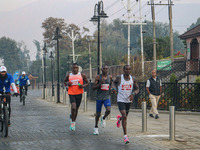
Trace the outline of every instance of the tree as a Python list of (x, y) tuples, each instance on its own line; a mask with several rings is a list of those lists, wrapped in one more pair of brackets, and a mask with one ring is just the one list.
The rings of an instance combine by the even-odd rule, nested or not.
[(35, 45), (37, 50), (36, 59), (36, 60), (40, 60), (41, 58), (41, 51), (40, 42), (36, 40), (33, 41), (33, 42)]
[(187, 28), (187, 31), (191, 29), (200, 24), (200, 17), (199, 17), (196, 22), (191, 24), (189, 28)]
[(30, 61), (29, 50), (28, 50), (26, 45), (22, 42), (17, 43), (15, 40), (6, 37), (2, 37), (1, 39), (0, 37), (0, 54), (1, 52), (0, 58), (3, 59), (4, 63), (4, 65), (8, 68), (8, 72), (12, 74), (13, 73), (18, 70), (24, 69)]

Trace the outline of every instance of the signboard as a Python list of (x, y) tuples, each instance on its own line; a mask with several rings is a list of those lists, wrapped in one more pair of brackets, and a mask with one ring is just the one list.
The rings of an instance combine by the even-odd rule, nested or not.
[[(172, 63), (171, 62), (171, 60), (164, 60), (162, 61), (158, 61), (157, 64), (157, 70), (160, 70), (164, 67)], [(164, 69), (165, 70), (171, 70), (171, 65), (170, 66)]]

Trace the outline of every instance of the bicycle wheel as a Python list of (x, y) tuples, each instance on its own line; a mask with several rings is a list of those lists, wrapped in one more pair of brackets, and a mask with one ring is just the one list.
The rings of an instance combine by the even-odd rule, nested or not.
[(1, 127), (0, 132), (3, 132), (3, 121), (2, 119), (0, 123)]
[(25, 105), (25, 95), (23, 95), (23, 105)]
[(4, 113), (4, 116), (2, 122), (2, 128), (3, 128), (2, 132), (4, 137), (7, 137), (8, 135), (8, 121), (9, 117), (8, 114), (8, 110), (7, 106), (4, 106), (4, 111), (3, 109)]

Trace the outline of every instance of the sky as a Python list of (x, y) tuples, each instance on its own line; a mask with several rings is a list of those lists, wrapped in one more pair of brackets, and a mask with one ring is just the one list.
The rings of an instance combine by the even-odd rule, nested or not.
[[(17, 41), (24, 41), (30, 50), (31, 60), (35, 59), (36, 48), (32, 41), (37, 40), (42, 43), (43, 39), (42, 33), (44, 32), (41, 25), (44, 20), (49, 17), (56, 17), (65, 19), (67, 24), (74, 23), (81, 27), (84, 26), (90, 29), (91, 33), (96, 29), (96, 25), (88, 21), (93, 16), (94, 12), (94, 7), (98, 0), (0, 0), (0, 37), (5, 36), (13, 39)], [(200, 0), (174, 0), (173, 13), (173, 29), (177, 31), (181, 34), (185, 32), (188, 27), (193, 23), (196, 22), (197, 18), (200, 17)], [(104, 4), (105, 11), (109, 17), (107, 20), (109, 22), (113, 22), (111, 21), (118, 18), (123, 19), (127, 19), (122, 15), (127, 16), (126, 10), (120, 0), (103, 0)], [(169, 23), (168, 14), (168, 8), (165, 6), (155, 6), (156, 16), (156, 21), (165, 23)], [(142, 16), (147, 16), (143, 18), (151, 21), (151, 11), (150, 6), (147, 5), (147, 0), (142, 0)], [(138, 17), (140, 12), (138, 11), (139, 5), (134, 1), (136, 0), (131, 0), (132, 11), (131, 13)], [(162, 1), (162, 3), (167, 3), (167, 0), (159, 0), (155, 0), (155, 3)], [(127, 0), (123, 0), (124, 4), (126, 5)], [(132, 21), (137, 18), (131, 18)]]

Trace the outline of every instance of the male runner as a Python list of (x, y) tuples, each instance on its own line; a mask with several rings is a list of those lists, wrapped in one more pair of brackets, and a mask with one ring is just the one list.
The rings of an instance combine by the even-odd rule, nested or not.
[(93, 134), (96, 135), (98, 135), (99, 134), (98, 129), (98, 124), (99, 118), (101, 114), (102, 105), (104, 104), (104, 105), (106, 109), (104, 116), (102, 114), (101, 121), (101, 126), (104, 128), (106, 125), (105, 119), (110, 113), (111, 108), (110, 95), (110, 86), (112, 82), (112, 76), (110, 75), (108, 75), (108, 66), (106, 65), (104, 65), (101, 70), (102, 70), (102, 74), (98, 75), (97, 76), (95, 79), (95, 84), (93, 88), (95, 90), (97, 90), (97, 94), (96, 109), (95, 126)]
[(138, 94), (139, 90), (139, 87), (137, 83), (130, 74), (131, 73), (131, 69), (130, 65), (126, 65), (123, 67), (123, 71), (124, 73), (118, 76), (114, 82), (112, 91), (115, 93), (118, 91), (117, 97), (118, 107), (121, 114), (122, 115), (117, 115), (117, 126), (119, 129), (120, 125), (120, 124), (122, 120), (122, 124), (124, 135), (124, 142), (125, 144), (129, 143), (129, 140), (127, 134), (127, 117), (129, 112), (130, 106), (133, 100), (135, 94)]
[[(83, 88), (87, 86), (89, 84), (87, 79), (85, 75), (85, 74), (80, 73), (78, 70), (79, 70), (79, 65), (78, 67), (77, 63), (73, 63), (72, 66), (72, 73), (68, 74), (64, 81), (65, 85), (68, 86), (68, 94), (70, 99), (71, 107), (71, 112), (70, 116), (71, 122), (70, 129), (71, 131), (75, 131), (75, 123), (77, 116), (79, 107), (81, 103), (82, 98)], [(84, 83), (85, 81), (85, 85)]]

